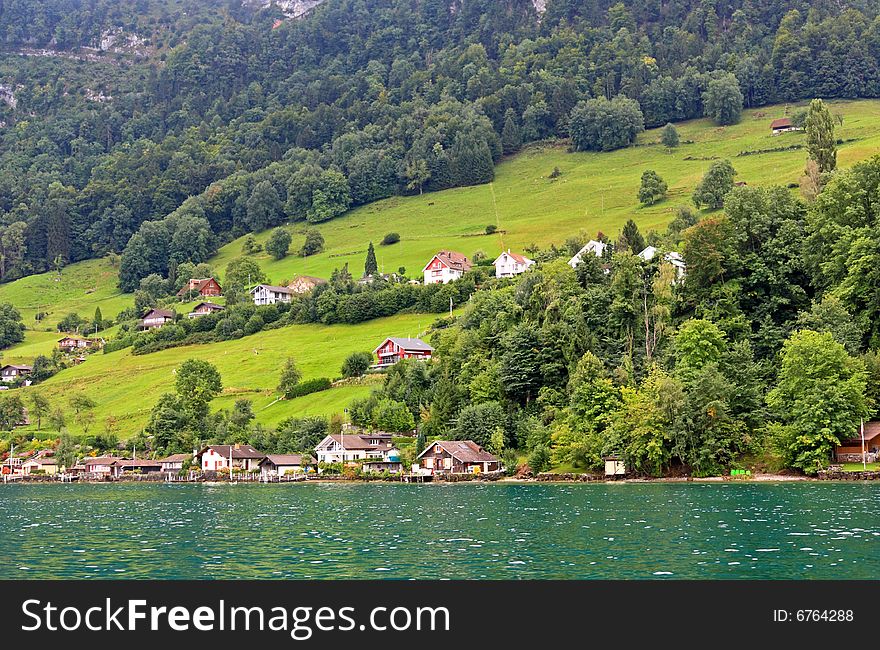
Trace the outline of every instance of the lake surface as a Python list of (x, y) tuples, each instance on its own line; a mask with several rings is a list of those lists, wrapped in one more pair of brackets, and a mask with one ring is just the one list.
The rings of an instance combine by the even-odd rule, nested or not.
[(178, 578), (182, 579), (285, 578), (508, 579), (512, 578), (613, 579), (784, 579), (876, 579), (880, 574), (880, 483), (826, 483), (810, 482), (759, 484), (472, 484), (430, 485), (360, 484), (204, 485), (194, 484), (0, 485), (0, 548), (5, 578)]

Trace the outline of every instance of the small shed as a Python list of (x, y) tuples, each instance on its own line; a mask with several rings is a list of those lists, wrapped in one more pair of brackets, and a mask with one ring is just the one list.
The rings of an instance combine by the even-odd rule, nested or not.
[(625, 476), (626, 472), (625, 465), (623, 459), (616, 455), (614, 456), (608, 456), (603, 458), (605, 465), (605, 477)]

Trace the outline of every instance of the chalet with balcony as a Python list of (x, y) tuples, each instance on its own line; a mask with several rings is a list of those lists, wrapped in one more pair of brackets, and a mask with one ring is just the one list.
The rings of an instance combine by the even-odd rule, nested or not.
[(260, 284), (250, 290), (255, 305), (266, 305), (280, 303), (290, 303), (293, 290), (287, 287)]
[(142, 330), (148, 330), (162, 327), (166, 324), (175, 320), (175, 312), (163, 309), (152, 309), (144, 315), (144, 317), (139, 321), (139, 325)]
[(357, 434), (347, 434), (343, 433), (327, 435), (315, 448), (318, 463), (341, 463), (371, 459), (386, 459), (393, 448), (391, 434), (385, 433)]
[(434, 349), (419, 338), (389, 337), (373, 351), (377, 359), (376, 368), (384, 368), (393, 365), (403, 359), (411, 359), (430, 360)]
[(13, 383), (21, 379), (24, 379), (26, 385), (30, 385), (30, 381), (25, 378), (33, 372), (33, 367), (29, 365), (19, 364), (8, 364), (1, 367), (0, 370), (0, 381), (7, 383)]

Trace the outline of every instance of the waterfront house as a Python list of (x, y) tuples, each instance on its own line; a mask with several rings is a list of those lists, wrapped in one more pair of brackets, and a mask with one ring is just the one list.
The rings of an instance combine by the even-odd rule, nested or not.
[(430, 443), (417, 458), (419, 472), (430, 474), (459, 473), (481, 473), (497, 471), (501, 469), (501, 461), (471, 440), (462, 441), (437, 441)]
[(199, 466), (204, 472), (229, 469), (231, 460), (232, 467), (245, 471), (252, 471), (257, 469), (260, 461), (267, 456), (250, 445), (236, 443), (232, 445), (213, 445), (205, 447), (196, 454)]
[[(8, 364), (1, 367), (0, 370), (0, 381), (7, 383), (13, 383), (31, 374), (33, 369), (31, 365), (17, 364)], [(25, 379), (25, 385), (30, 385), (30, 380)]]
[(581, 263), (585, 257), (590, 255), (601, 258), (604, 254), (609, 245), (600, 241), (591, 240), (586, 244), (569, 260), (568, 264), (573, 268), (575, 268)]
[(779, 118), (772, 121), (770, 126), (772, 135), (777, 135), (786, 132), (797, 130), (790, 118)]
[(188, 318), (195, 318), (209, 314), (219, 312), (225, 309), (223, 306), (210, 302), (201, 302), (193, 308), (193, 311), (188, 314)]
[(430, 360), (434, 349), (419, 338), (389, 337), (373, 351), (377, 358), (376, 368), (384, 368), (390, 366), (403, 359), (409, 359)]
[(329, 284), (326, 280), (308, 275), (299, 275), (288, 283), (288, 287), (293, 293), (302, 294), (307, 293), (312, 290), (321, 285)]
[(160, 461), (143, 459), (117, 459), (111, 466), (111, 476), (118, 478), (128, 474), (144, 474), (157, 473), (161, 471), (162, 465)]
[(175, 454), (159, 460), (162, 472), (176, 474), (182, 470), (185, 463), (193, 458), (193, 455), (188, 453), (183, 453), (179, 454)]
[(163, 309), (150, 309), (139, 322), (139, 325), (142, 330), (146, 330), (163, 327), (167, 322), (173, 322), (175, 318), (175, 312)]
[(261, 479), (265, 481), (287, 475), (292, 475), (304, 472), (311, 460), (310, 456), (305, 456), (301, 454), (269, 454), (259, 462), (259, 466), (261, 473)]
[(50, 476), (54, 476), (58, 471), (57, 461), (54, 457), (54, 452), (47, 450), (43, 450), (22, 463), (21, 470), (23, 475), (40, 474)]
[(318, 462), (327, 464), (371, 459), (385, 459), (387, 454), (393, 447), (391, 434), (385, 433), (373, 433), (369, 434), (335, 434), (327, 435), (315, 448)]
[(383, 450), (382, 457), (369, 458), (362, 463), (361, 468), (364, 473), (380, 473), (387, 472), (391, 474), (400, 474), (403, 470), (403, 465), (401, 461), (400, 451), (393, 447)]
[(177, 292), (177, 296), (182, 299), (191, 299), (197, 296), (204, 297), (218, 297), (222, 295), (222, 291), (221, 287), (215, 278), (201, 278), (203, 279), (192, 278)]
[(101, 456), (99, 457), (88, 457), (84, 459), (81, 464), (83, 465), (85, 474), (92, 475), (96, 477), (108, 477), (114, 475), (113, 465), (121, 459), (113, 456)]
[(250, 290), (255, 305), (265, 305), (279, 303), (289, 303), (294, 290), (287, 287), (260, 284)]
[(502, 252), (500, 256), (493, 262), (497, 278), (509, 278), (520, 274), (526, 271), (534, 265), (535, 261), (518, 254), (512, 253), (509, 248), (506, 252)]
[(441, 283), (445, 284), (460, 278), (471, 268), (472, 264), (465, 255), (451, 251), (440, 251), (432, 257), (423, 269), (424, 280), (424, 284), (437, 284)]
[(861, 429), (856, 430), (851, 438), (842, 441), (840, 446), (835, 450), (835, 460), (840, 463), (846, 462), (855, 463), (870, 462), (877, 462), (880, 458), (880, 420), (864, 422), (864, 443)]

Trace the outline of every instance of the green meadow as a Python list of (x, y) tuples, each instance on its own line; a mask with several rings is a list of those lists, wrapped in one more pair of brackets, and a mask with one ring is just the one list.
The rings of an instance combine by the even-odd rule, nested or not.
[[(305, 379), (321, 377), (339, 379), (341, 365), (347, 355), (357, 351), (372, 351), (387, 336), (414, 336), (424, 333), (436, 319), (436, 315), (406, 314), (372, 321), (357, 325), (295, 325), (267, 331), (232, 341), (175, 348), (141, 356), (133, 355), (130, 349), (90, 355), (85, 363), (67, 369), (38, 385), (21, 389), (25, 400), (31, 391), (40, 391), (51, 401), (53, 409), (59, 407), (65, 412), (67, 428), (76, 435), (83, 432), (68, 402), (72, 395), (85, 394), (97, 403), (90, 431), (103, 431), (110, 416), (113, 429), (123, 438), (140, 430), (148, 420), (150, 411), (162, 393), (173, 390), (176, 369), (186, 360), (192, 358), (204, 359), (216, 365), (222, 376), (224, 389), (213, 405), (216, 409), (231, 408), (237, 398), (251, 399), (260, 422), (271, 426), (290, 416), (324, 415), (342, 411), (352, 399), (369, 394), (371, 378), (287, 401), (279, 400), (275, 391), (283, 365), (288, 357), (294, 357)], [(35, 423), (28, 428), (35, 431)]]
[[(770, 135), (769, 121), (795, 111), (796, 107), (784, 105), (744, 111), (740, 124), (721, 128), (704, 119), (677, 124), (682, 145), (671, 152), (660, 146), (658, 128), (641, 134), (635, 146), (609, 153), (569, 153), (564, 143), (536, 144), (498, 164), (494, 183), (409, 197), (395, 197), (357, 208), (339, 218), (317, 226), (325, 238), (325, 252), (305, 258), (292, 254), (277, 262), (264, 253), (255, 256), (272, 283), (281, 283), (301, 273), (326, 278), (345, 263), (356, 277), (360, 275), (369, 241), (374, 242), (381, 271), (390, 272), (404, 266), (409, 277), (420, 277), (422, 267), (438, 249), (453, 249), (470, 256), (479, 250), (492, 257), (506, 247), (518, 252), (531, 245), (561, 244), (569, 237), (582, 233), (594, 238), (598, 230), (615, 237), (627, 219), (633, 218), (644, 232), (663, 229), (681, 205), (691, 205), (691, 192), (713, 160), (729, 158), (738, 172), (737, 180), (753, 185), (796, 184), (807, 158), (805, 148), (771, 151), (805, 144), (803, 132)], [(269, 426), (294, 415), (325, 415), (341, 412), (353, 398), (369, 394), (369, 384), (345, 385), (287, 402), (277, 401), (273, 390), (286, 357), (295, 356), (306, 377), (338, 377), (342, 360), (352, 351), (371, 350), (387, 335), (409, 336), (425, 331), (435, 315), (403, 315), (354, 326), (294, 326), (265, 332), (235, 341), (173, 349), (137, 357), (129, 350), (91, 355), (84, 364), (65, 370), (37, 388), (68, 412), (68, 396), (81, 391), (97, 401), (95, 427), (103, 427), (111, 415), (122, 437), (140, 430), (159, 395), (173, 385), (175, 368), (189, 357), (208, 359), (220, 368), (226, 389), (214, 408), (229, 408), (240, 396), (253, 400), (259, 421)], [(133, 295), (119, 292), (116, 268), (108, 258), (71, 264), (60, 273), (44, 273), (0, 286), (0, 302), (10, 302), (19, 309), (28, 328), (24, 342), (2, 352), (3, 363), (28, 362), (38, 354), (49, 354), (60, 335), (54, 331), (59, 320), (72, 311), (90, 319), (98, 306), (106, 319), (133, 304)], [(880, 152), (880, 101), (832, 101), (832, 110), (844, 118), (838, 127), (840, 167), (846, 167)], [(653, 206), (641, 207), (636, 198), (642, 171), (654, 168), (669, 185), (669, 197)], [(241, 254), (243, 237), (226, 244), (211, 261), (220, 279), (227, 263)], [(303, 224), (291, 224), (294, 252), (302, 244)], [(388, 232), (399, 232), (401, 243), (380, 247), (379, 243)], [(75, 433), (83, 431), (69, 412), (67, 426)], [(180, 313), (188, 312), (197, 301), (174, 306)], [(485, 235), (488, 224), (497, 225), (498, 233)], [(264, 244), (270, 231), (255, 235)], [(111, 339), (115, 328), (101, 334)], [(560, 173), (555, 179), (549, 177), (556, 167)]]
[[(362, 272), (368, 243), (374, 242), (381, 271), (392, 272), (403, 266), (410, 277), (420, 277), (422, 268), (436, 251), (449, 248), (470, 256), (479, 250), (493, 257), (506, 248), (521, 251), (529, 245), (559, 244), (582, 231), (594, 238), (598, 230), (615, 237), (628, 218), (632, 217), (644, 232), (664, 229), (680, 205), (690, 205), (693, 190), (714, 159), (729, 158), (737, 171), (737, 180), (753, 185), (798, 183), (808, 154), (802, 149), (737, 156), (742, 152), (781, 148), (805, 144), (802, 131), (771, 136), (769, 121), (797, 110), (792, 104), (743, 111), (741, 123), (721, 128), (705, 119), (676, 124), (683, 144), (669, 153), (659, 143), (659, 128), (641, 133), (635, 146), (608, 153), (570, 153), (562, 142), (533, 145), (496, 166), (496, 180), (490, 184), (408, 197), (395, 197), (359, 207), (338, 218), (317, 226), (325, 238), (325, 252), (305, 258), (292, 254), (278, 262), (263, 252), (256, 257), (272, 283), (279, 283), (301, 273), (326, 278), (345, 263), (356, 277)], [(845, 123), (837, 128), (838, 138), (850, 141), (839, 146), (839, 163), (843, 168), (880, 152), (880, 101), (831, 102), (831, 110), (842, 115)], [(669, 185), (668, 198), (651, 207), (640, 207), (637, 197), (642, 172), (648, 169), (656, 170)], [(212, 261), (220, 274), (230, 260), (241, 255), (242, 237), (223, 247)], [(293, 235), (292, 253), (302, 246), (304, 223), (287, 226)], [(378, 244), (388, 232), (398, 232), (402, 241), (389, 247)], [(500, 232), (485, 236), (485, 227), (494, 223)], [(268, 239), (270, 230), (255, 236), (261, 244)], [(549, 178), (555, 167), (562, 173), (555, 179)]]

